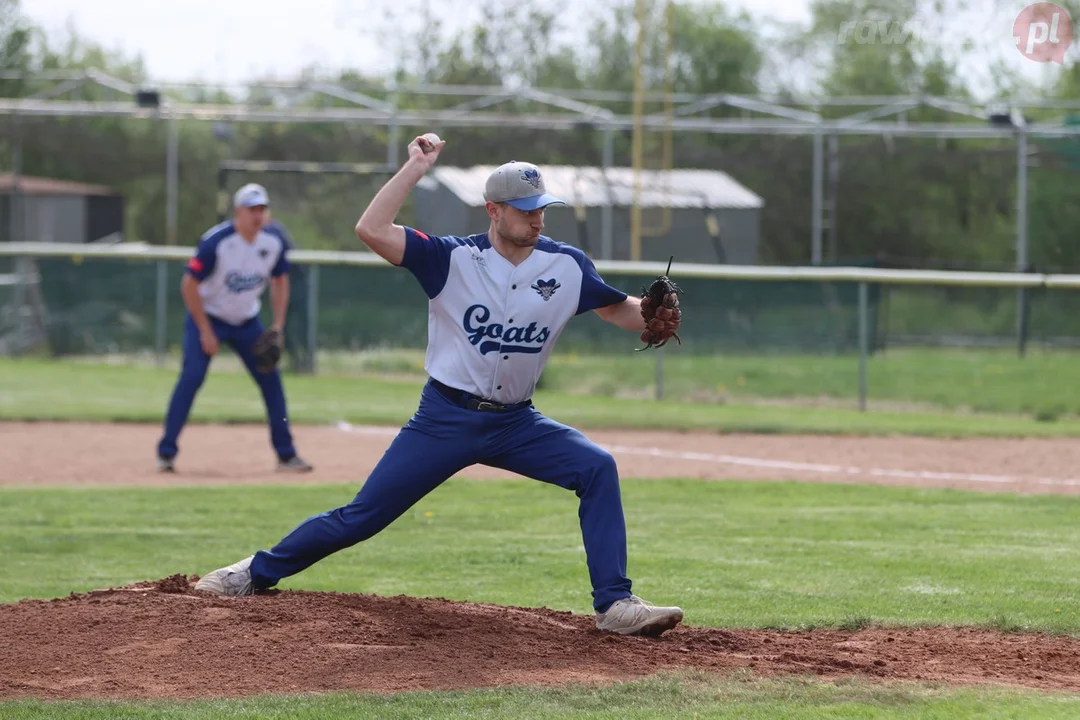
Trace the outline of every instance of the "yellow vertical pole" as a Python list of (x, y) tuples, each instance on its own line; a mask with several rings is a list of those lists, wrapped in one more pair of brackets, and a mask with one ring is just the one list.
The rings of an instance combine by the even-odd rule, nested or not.
[[(665, 50), (663, 58), (665, 65), (665, 124), (664, 128), (662, 169), (667, 175), (667, 186), (670, 192), (671, 183), (670, 174), (673, 162), (673, 119), (674, 115), (673, 100), (673, 64), (671, 59), (674, 16), (673, 0), (667, 0), (665, 10), (664, 20), (665, 32)], [(661, 226), (657, 234), (664, 235), (670, 232), (672, 223), (672, 211), (670, 197), (663, 207), (663, 218)]]
[(646, 0), (635, 0), (635, 20), (637, 27), (635, 50), (633, 97), (632, 162), (633, 174), (633, 191), (630, 211), (631, 215), (630, 261), (641, 261), (641, 241), (642, 219), (640, 203), (640, 191), (643, 148), (642, 127), (644, 81), (643, 77)]

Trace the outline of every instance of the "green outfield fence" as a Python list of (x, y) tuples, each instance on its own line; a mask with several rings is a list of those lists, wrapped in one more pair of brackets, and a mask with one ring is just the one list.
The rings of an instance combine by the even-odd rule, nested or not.
[[(1080, 275), (894, 270), (869, 267), (777, 267), (675, 264), (669, 273), (683, 287), (684, 321), (680, 354), (706, 356), (721, 354), (773, 355), (789, 354), (858, 355), (859, 406), (866, 408), (866, 358), (900, 345), (1014, 345), (1022, 353), (1027, 345), (1080, 346), (1080, 314), (1073, 309)], [(108, 246), (0, 243), (0, 354), (14, 355), (32, 351), (56, 356), (152, 353), (160, 360), (179, 347), (184, 309), (177, 289), (192, 248), (124, 244)], [(291, 371), (317, 373), (317, 352), (425, 348), (427, 333), (426, 298), (411, 274), (367, 252), (294, 251), (293, 291), (287, 332)], [(628, 353), (638, 346), (637, 339), (590, 313), (571, 322), (559, 340), (557, 352), (596, 355)], [(596, 266), (609, 284), (634, 294), (665, 268), (663, 264), (597, 260)]]

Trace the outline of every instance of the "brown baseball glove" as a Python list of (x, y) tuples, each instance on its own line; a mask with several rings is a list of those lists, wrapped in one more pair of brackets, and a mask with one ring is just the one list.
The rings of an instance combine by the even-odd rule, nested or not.
[(280, 361), (284, 345), (284, 337), (282, 332), (274, 328), (268, 328), (255, 340), (252, 349), (256, 362), (257, 371), (263, 373), (269, 373), (273, 371)]
[[(641, 340), (648, 344), (637, 351), (655, 347), (662, 347), (673, 337), (681, 346), (681, 339), (677, 332), (681, 324), (681, 311), (678, 295), (682, 290), (665, 274), (657, 277), (648, 288), (642, 287), (641, 314), (646, 324), (646, 329), (641, 335)], [(668, 272), (672, 263), (669, 259)]]

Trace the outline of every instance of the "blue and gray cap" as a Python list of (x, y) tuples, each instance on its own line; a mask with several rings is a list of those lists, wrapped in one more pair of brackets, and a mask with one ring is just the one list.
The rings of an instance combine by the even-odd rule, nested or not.
[(255, 183), (249, 183), (237, 190), (234, 196), (234, 208), (245, 207), (268, 206), (269, 202), (268, 193), (264, 187)]
[(551, 195), (547, 194), (543, 178), (537, 166), (526, 162), (511, 161), (495, 169), (487, 179), (484, 192), (485, 201), (506, 203), (520, 210), (528, 212), (553, 204), (566, 204), (565, 202)]

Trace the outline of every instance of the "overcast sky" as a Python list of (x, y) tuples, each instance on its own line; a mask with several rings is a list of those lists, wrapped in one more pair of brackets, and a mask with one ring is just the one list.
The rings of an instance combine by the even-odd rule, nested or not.
[[(55, 38), (63, 37), (69, 21), (84, 36), (131, 55), (141, 54), (153, 80), (235, 83), (257, 76), (294, 77), (301, 68), (315, 64), (329, 70), (351, 68), (369, 72), (386, 71), (394, 62), (385, 52), (387, 10), (419, 6), (424, 0), (238, 0), (187, 0), (167, 3), (150, 0), (22, 0), (23, 12)], [(988, 57), (1004, 57), (1010, 66), (1035, 80), (1060, 71), (1059, 66), (1037, 63), (1022, 57), (1011, 41), (1013, 21), (1026, 3), (1021, 0), (974, 0), (977, 9), (942, 28), (924, 28), (960, 43), (968, 40), (980, 48), (979, 58), (963, 69), (979, 82), (985, 79)], [(750, 9), (756, 17), (805, 23), (809, 19), (808, 0), (728, 0), (731, 6)], [(442, 0), (433, 3), (446, 32), (453, 32), (476, 21), (475, 0)], [(562, 0), (566, 6), (580, 8), (586, 4)], [(1077, 58), (1075, 42), (1066, 59)]]

